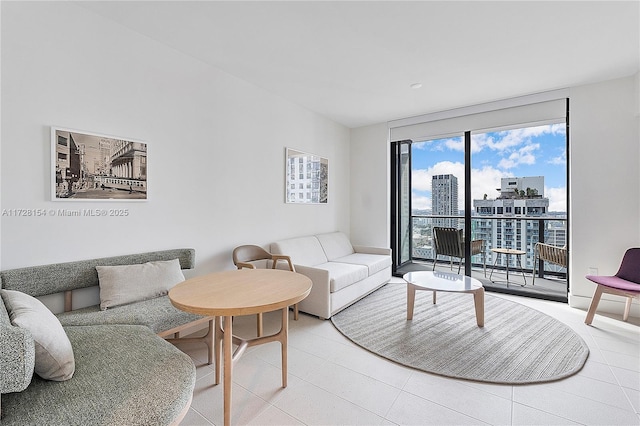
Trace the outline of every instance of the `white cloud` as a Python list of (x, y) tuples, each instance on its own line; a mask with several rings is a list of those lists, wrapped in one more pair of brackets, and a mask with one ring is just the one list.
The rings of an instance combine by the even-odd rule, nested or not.
[(540, 144), (528, 144), (516, 151), (511, 153), (508, 158), (504, 158), (498, 163), (498, 167), (505, 169), (513, 168), (521, 164), (525, 164), (530, 165), (535, 164), (536, 158), (534, 152), (540, 148)]
[(566, 164), (566, 150), (563, 150), (561, 154), (556, 157), (551, 158), (548, 162), (549, 164), (565, 166)]
[[(452, 174), (458, 178), (458, 193), (459, 209), (463, 211), (465, 198), (464, 177), (464, 163), (444, 161), (436, 164), (432, 167), (428, 169), (424, 169), (414, 170), (412, 176), (412, 207), (415, 209), (431, 209), (431, 181), (433, 175), (446, 174)], [(483, 199), (485, 193), (489, 199), (496, 198), (500, 193), (496, 190), (500, 188), (501, 178), (511, 176), (503, 171), (490, 166), (486, 166), (480, 169), (472, 169), (472, 200), (477, 199)]]
[[(485, 148), (500, 152), (507, 152), (519, 146), (530, 142), (532, 138), (547, 134), (565, 134), (565, 124), (556, 124), (552, 125), (548, 125), (516, 129), (492, 133), (472, 134), (472, 153), (481, 151)], [(490, 136), (492, 134), (499, 136), (495, 138)]]
[(460, 152), (464, 152), (464, 140), (461, 138), (456, 138), (454, 139), (448, 139), (444, 141), (444, 145), (451, 150)]
[(553, 211), (566, 212), (567, 210), (566, 187), (562, 187), (552, 188), (545, 187), (545, 197), (549, 199), (549, 205), (548, 210)]
[(429, 197), (417, 195), (414, 193), (412, 196), (412, 209), (424, 210), (431, 209), (431, 198)]
[(423, 169), (413, 170), (412, 177), (412, 189), (419, 191), (431, 191), (431, 184), (432, 174), (427, 170)]

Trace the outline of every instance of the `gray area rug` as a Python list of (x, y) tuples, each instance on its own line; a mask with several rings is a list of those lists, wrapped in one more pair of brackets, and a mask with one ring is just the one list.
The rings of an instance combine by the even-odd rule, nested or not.
[(553, 381), (575, 374), (583, 367), (589, 353), (586, 343), (569, 327), (549, 316), (526, 306), (485, 293), (485, 327), (479, 328), (476, 323), (473, 296), (469, 294), (438, 292), (437, 305), (432, 305), (432, 291), (417, 291), (413, 321), (406, 320), (406, 286), (402, 284), (388, 284), (332, 317), (332, 322), (339, 331), (355, 343), (372, 352), (395, 362), (431, 373), (455, 378), (502, 384), (523, 384)]

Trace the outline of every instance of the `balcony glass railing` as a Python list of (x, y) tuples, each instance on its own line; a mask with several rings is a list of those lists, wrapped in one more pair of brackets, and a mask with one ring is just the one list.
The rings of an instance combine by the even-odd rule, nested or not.
[[(487, 266), (493, 266), (497, 269), (506, 268), (507, 256), (501, 256), (496, 259), (496, 253), (492, 252), (491, 248), (509, 248), (521, 250), (526, 253), (520, 257), (522, 266), (525, 271), (532, 272), (534, 264), (534, 251), (536, 242), (543, 242), (557, 246), (566, 246), (567, 234), (567, 218), (560, 216), (525, 216), (473, 216), (471, 222), (471, 240), (483, 239)], [(444, 226), (464, 229), (464, 217), (452, 216), (412, 215), (413, 230), (412, 243), (412, 260), (433, 262), (434, 252), (432, 230), (434, 226)], [(566, 268), (546, 262), (540, 262), (536, 268), (539, 272), (538, 276), (551, 275), (566, 277)], [(472, 256), (472, 268), (482, 267), (482, 254)], [(449, 261), (448, 257), (438, 255), (438, 261)]]

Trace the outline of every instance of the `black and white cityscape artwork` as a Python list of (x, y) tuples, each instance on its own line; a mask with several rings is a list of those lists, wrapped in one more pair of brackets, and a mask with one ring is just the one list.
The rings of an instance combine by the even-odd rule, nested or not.
[(53, 159), (52, 200), (147, 200), (147, 143), (101, 135), (78, 132), (73, 130), (52, 127), (52, 155)]

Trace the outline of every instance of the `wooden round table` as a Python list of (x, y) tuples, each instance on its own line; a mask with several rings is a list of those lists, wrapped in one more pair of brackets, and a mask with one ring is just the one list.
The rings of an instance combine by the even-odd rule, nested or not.
[(506, 281), (507, 289), (509, 286), (509, 262), (512, 255), (516, 256), (517, 262), (522, 274), (524, 282), (521, 286), (526, 286), (526, 278), (520, 260), (520, 256), (526, 254), (526, 252), (522, 250), (506, 248), (491, 248), (492, 252), (497, 254), (492, 269), (490, 276), (490, 281), (495, 282), (491, 278), (497, 262), (499, 258), (502, 254), (506, 255)]
[[(221, 347), (223, 348), (224, 370), (224, 425), (230, 425), (231, 407), (232, 365), (248, 347), (275, 341), (281, 342), (282, 354), (282, 386), (287, 387), (288, 308), (306, 298), (310, 292), (313, 282), (307, 277), (298, 273), (275, 269), (243, 269), (215, 273), (189, 279), (173, 287), (169, 292), (169, 298), (174, 306), (187, 312), (207, 316), (215, 316), (215, 354), (216, 360), (215, 383), (219, 385), (221, 368)], [(282, 326), (278, 333), (253, 339), (242, 339), (233, 335), (232, 316), (269, 312), (282, 309)], [(232, 354), (232, 346), (235, 342), (239, 346)], [(220, 318), (224, 317), (224, 328)]]

